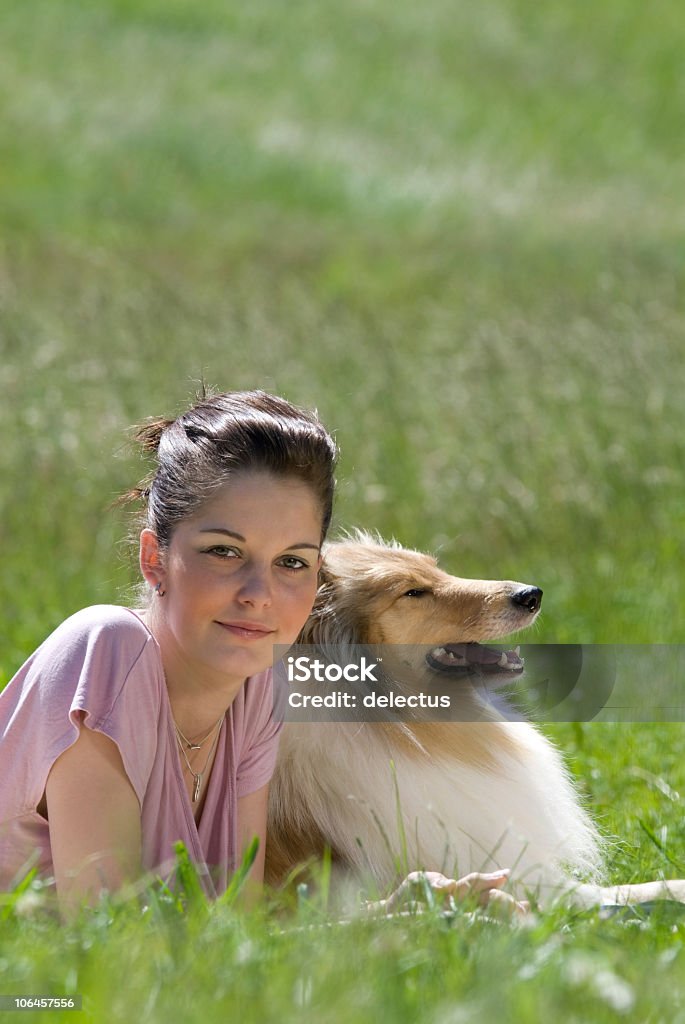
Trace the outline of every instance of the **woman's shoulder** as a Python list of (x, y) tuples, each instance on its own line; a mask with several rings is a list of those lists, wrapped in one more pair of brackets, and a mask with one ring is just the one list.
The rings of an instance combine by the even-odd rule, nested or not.
[(154, 640), (152, 634), (138, 613), (124, 606), (101, 604), (86, 607), (72, 614), (60, 624), (46, 640), (45, 643), (87, 642), (101, 640), (105, 643), (109, 638), (116, 639), (117, 644), (131, 642), (141, 644)]
[(80, 628), (129, 629), (144, 634), (152, 635), (141, 617), (142, 613), (125, 606), (110, 604), (97, 604), (80, 609), (63, 621), (62, 627), (73, 626)]
[(81, 674), (81, 670), (88, 668), (89, 672), (111, 670), (126, 673), (135, 663), (159, 658), (158, 648), (153, 636), (138, 614), (122, 606), (102, 604), (83, 608), (62, 621), (29, 657), (8, 685), (7, 689), (42, 679), (43, 683), (66, 676), (73, 678)]

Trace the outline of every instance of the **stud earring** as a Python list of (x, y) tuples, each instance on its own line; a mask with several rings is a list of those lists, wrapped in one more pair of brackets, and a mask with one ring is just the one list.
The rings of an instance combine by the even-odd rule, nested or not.
[(154, 589), (158, 596), (161, 597), (165, 596), (166, 591), (162, 590), (162, 585), (161, 581), (159, 582), (158, 582)]

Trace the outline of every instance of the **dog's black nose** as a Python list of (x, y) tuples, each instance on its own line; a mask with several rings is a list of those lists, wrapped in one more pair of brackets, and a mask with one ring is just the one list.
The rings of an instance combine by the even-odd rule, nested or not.
[(522, 607), (532, 614), (540, 608), (543, 591), (539, 587), (530, 586), (528, 587), (523, 587), (515, 592), (511, 598), (513, 603)]

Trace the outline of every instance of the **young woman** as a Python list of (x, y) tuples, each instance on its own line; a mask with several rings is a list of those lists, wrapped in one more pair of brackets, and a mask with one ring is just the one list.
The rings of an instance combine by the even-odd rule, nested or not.
[[(280, 725), (273, 716), (272, 667), (274, 645), (291, 645), (305, 623), (315, 597), (322, 545), (331, 519), (336, 445), (316, 416), (261, 391), (220, 394), (203, 399), (175, 420), (155, 420), (138, 431), (138, 441), (156, 457), (156, 469), (149, 482), (126, 497), (143, 499), (146, 511), (140, 539), (140, 563), (146, 595), (139, 609), (106, 605), (87, 608), (66, 619), (28, 660), (0, 696), (0, 890), (12, 889), (35, 864), (41, 876), (53, 879), (64, 916), (97, 899), (101, 890), (118, 891), (145, 878), (160, 876), (173, 886), (174, 842), (183, 840), (209, 898), (221, 894), (252, 837), (259, 837), (259, 851), (250, 874), (258, 884), (263, 877), (268, 785), (275, 762)], [(459, 896), (474, 889), (490, 900), (507, 878), (475, 875), (457, 882), (435, 875), (427, 879), (438, 892)], [(387, 902), (388, 910), (413, 886), (412, 875)]]
[(316, 416), (260, 391), (207, 397), (173, 421), (153, 421), (138, 432), (138, 441), (156, 456), (157, 468), (149, 484), (130, 494), (146, 501), (146, 521), (140, 537), (140, 564), (148, 596), (141, 610), (104, 605), (88, 608), (67, 619), (28, 660), (0, 696), (0, 886), (8, 890), (36, 863), (41, 875), (53, 876), (63, 908), (140, 878), (145, 870), (171, 879), (175, 840), (184, 840), (210, 898), (222, 892), (248, 841), (256, 834), (261, 842), (252, 875), (259, 882), (263, 871), (267, 790), (275, 759), (279, 726), (274, 719), (271, 670), (274, 645), (291, 645), (306, 620), (315, 597), (321, 545), (331, 519), (336, 447)]

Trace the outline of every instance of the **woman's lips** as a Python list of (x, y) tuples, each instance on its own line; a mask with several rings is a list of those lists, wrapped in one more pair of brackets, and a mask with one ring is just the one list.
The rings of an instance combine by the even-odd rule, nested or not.
[(274, 630), (259, 624), (234, 622), (228, 623), (217, 621), (217, 624), (234, 635), (247, 639), (259, 639), (271, 634)]

